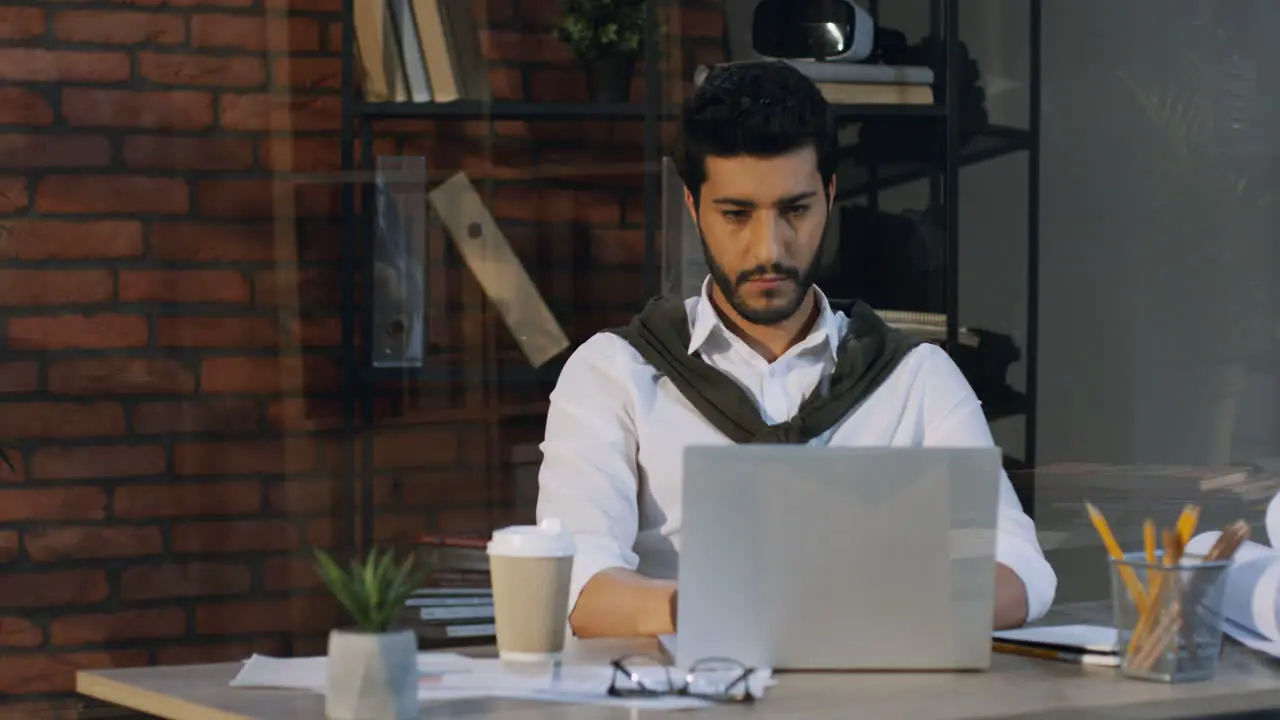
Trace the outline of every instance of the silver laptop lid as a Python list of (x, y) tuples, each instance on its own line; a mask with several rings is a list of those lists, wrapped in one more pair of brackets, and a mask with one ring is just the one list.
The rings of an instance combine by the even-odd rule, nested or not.
[(784, 669), (938, 669), (981, 668), (989, 665), (1000, 454), (997, 448), (856, 448), (758, 445), (687, 448), (684, 461), (683, 512), (679, 573), (677, 661), (683, 665), (707, 656), (730, 657), (749, 664)]

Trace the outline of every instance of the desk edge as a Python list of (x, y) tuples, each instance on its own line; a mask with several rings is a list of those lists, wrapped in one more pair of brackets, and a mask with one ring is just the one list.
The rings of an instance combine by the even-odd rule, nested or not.
[(217, 709), (141, 688), (105, 677), (96, 671), (78, 670), (76, 674), (76, 693), (122, 707), (170, 720), (254, 720), (246, 716)]

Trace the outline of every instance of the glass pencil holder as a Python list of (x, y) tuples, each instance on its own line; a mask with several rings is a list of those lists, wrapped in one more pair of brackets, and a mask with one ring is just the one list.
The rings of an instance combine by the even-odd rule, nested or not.
[(1155, 563), (1150, 563), (1142, 552), (1111, 560), (1111, 579), (1114, 620), (1118, 635), (1121, 674), (1128, 677), (1159, 682), (1176, 683), (1206, 680), (1214, 676), (1223, 645), (1223, 602), (1226, 570), (1231, 564), (1227, 561), (1208, 562), (1197, 556), (1184, 556), (1177, 565), (1163, 565), (1163, 554), (1158, 554)]

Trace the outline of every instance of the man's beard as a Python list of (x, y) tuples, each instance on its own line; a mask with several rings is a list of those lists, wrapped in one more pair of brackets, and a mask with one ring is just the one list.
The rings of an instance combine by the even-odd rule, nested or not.
[[(825, 256), (828, 240), (825, 231), (813, 258), (804, 270), (776, 263), (770, 266), (758, 266), (738, 274), (737, 278), (730, 278), (728, 273), (713, 259), (699, 226), (699, 231), (704, 257), (713, 280), (730, 306), (743, 320), (758, 326), (774, 326), (786, 321), (797, 313), (822, 270), (822, 260)], [(747, 305), (739, 289), (751, 280), (765, 276), (777, 276), (786, 278), (794, 283), (796, 292), (789, 302), (777, 306), (762, 308), (752, 308)]]

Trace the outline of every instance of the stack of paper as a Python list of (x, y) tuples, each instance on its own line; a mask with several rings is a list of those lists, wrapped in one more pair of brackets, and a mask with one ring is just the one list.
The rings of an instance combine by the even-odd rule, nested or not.
[(1110, 627), (1080, 624), (1074, 625), (1029, 627), (995, 632), (993, 636), (998, 650), (1047, 659), (1097, 666), (1114, 667), (1119, 665), (1117, 630)]
[[(551, 664), (513, 664), (494, 659), (474, 659), (451, 653), (423, 653), (418, 656), (420, 679), (418, 697), (421, 702), (429, 702), (484, 697), (493, 697), (622, 706), (649, 709), (691, 709), (705, 707), (712, 703), (694, 698), (677, 697), (635, 698), (612, 698), (607, 693), (615, 671), (606, 665)], [(230, 685), (243, 688), (285, 688), (324, 693), (327, 682), (327, 657), (283, 658), (255, 655), (248, 659)], [(753, 673), (749, 681), (750, 691), (757, 697), (762, 697), (765, 687), (772, 684), (772, 673), (765, 671)], [(633, 669), (646, 685), (657, 686), (667, 672), (660, 666)], [(671, 668), (672, 674), (679, 678), (680, 671)]]
[[(1265, 524), (1270, 546), (1252, 542), (1244, 542), (1234, 555), (1225, 579), (1223, 613), (1225, 617), (1224, 628), (1227, 634), (1247, 646), (1275, 657), (1280, 657), (1280, 549), (1276, 546), (1280, 538), (1280, 494), (1272, 499), (1267, 509)], [(1220, 535), (1217, 530), (1196, 536), (1188, 544), (1186, 554), (1205, 555)]]

